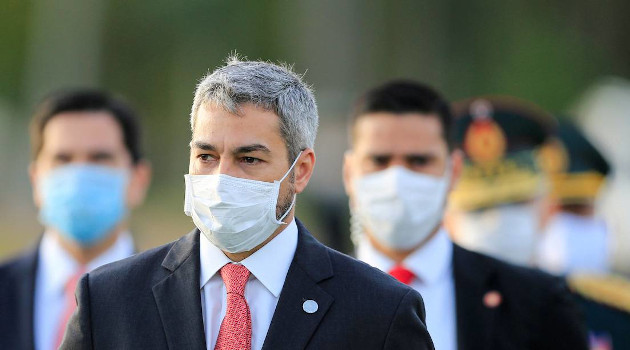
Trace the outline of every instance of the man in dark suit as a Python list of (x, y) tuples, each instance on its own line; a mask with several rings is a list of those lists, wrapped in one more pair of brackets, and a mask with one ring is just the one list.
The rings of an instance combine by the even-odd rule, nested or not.
[(192, 217), (197, 229), (175, 242), (105, 267), (83, 277), (77, 289), (78, 309), (69, 323), (62, 349), (326, 349), (434, 349), (424, 323), (424, 308), (420, 294), (375, 269), (326, 247), (317, 242), (293, 215), (296, 195), (304, 190), (312, 174), (315, 162), (313, 147), (318, 123), (317, 110), (313, 94), (300, 78), (287, 68), (268, 63), (243, 61), (235, 58), (204, 78), (197, 88), (191, 114), (192, 135), (189, 172), (186, 176), (185, 213)]
[(564, 281), (536, 270), (515, 266), (484, 255), (469, 251), (451, 242), (447, 230), (443, 225), (443, 216), (448, 194), (462, 172), (462, 153), (454, 148), (449, 136), (452, 122), (449, 105), (431, 88), (409, 81), (394, 81), (370, 90), (357, 100), (351, 115), (351, 148), (346, 154), (344, 164), (344, 183), (350, 199), (352, 235), (357, 245), (358, 258), (389, 273), (404, 283), (421, 292), (426, 302), (428, 328), (437, 349), (587, 349), (585, 331)]
[(129, 210), (142, 203), (150, 178), (150, 168), (143, 159), (140, 145), (138, 120), (134, 112), (125, 103), (102, 92), (86, 90), (75, 90), (55, 93), (44, 100), (36, 111), (31, 124), (32, 162), (29, 168), (35, 202), (39, 210), (39, 218), (45, 229), (36, 247), (0, 266), (0, 349), (57, 349), (61, 342), (67, 322), (75, 307), (74, 288), (80, 275), (104, 264), (130, 256), (134, 252), (133, 242), (127, 227), (126, 220)]

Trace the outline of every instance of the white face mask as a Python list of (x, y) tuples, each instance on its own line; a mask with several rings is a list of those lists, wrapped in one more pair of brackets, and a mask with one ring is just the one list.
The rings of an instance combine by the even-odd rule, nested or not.
[(537, 206), (533, 204), (513, 204), (509, 205), (486, 209), (479, 212), (470, 212), (462, 214), (457, 236), (457, 243), (468, 249), (486, 254), (512, 263), (526, 266), (532, 264), (538, 236), (539, 218)]
[(414, 248), (430, 235), (441, 222), (444, 210), (444, 206), (450, 178), (450, 173), (448, 169), (443, 177), (438, 177), (417, 173), (400, 166), (394, 166), (382, 171), (366, 175), (354, 181), (355, 206), (352, 210), (353, 218), (357, 220), (359, 224), (369, 230), (372, 236), (382, 244), (392, 249), (407, 250)]
[(282, 220), (288, 215), (295, 203), (295, 194), (291, 205), (278, 221), (276, 217), (276, 209), (281, 183), (289, 174), (299, 159), (299, 155), (289, 169), (281, 179), (272, 183), (228, 176), (223, 174), (215, 175), (185, 175), (186, 188), (184, 210), (185, 214), (192, 217), (194, 223), (207, 238), (212, 243), (222, 250), (231, 253), (238, 253), (248, 251), (259, 245), (272, 235), (279, 226), (285, 224)]

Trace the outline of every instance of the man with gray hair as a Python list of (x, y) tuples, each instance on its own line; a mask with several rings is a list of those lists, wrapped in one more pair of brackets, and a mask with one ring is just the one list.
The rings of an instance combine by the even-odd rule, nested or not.
[(424, 323), (425, 316), (423, 301), (417, 292), (372, 268), (326, 247), (316, 241), (294, 215), (296, 196), (306, 188), (315, 166), (314, 142), (318, 124), (317, 108), (312, 91), (288, 68), (264, 62), (240, 61), (234, 57), (224, 66), (205, 77), (197, 87), (191, 114), (192, 135), (189, 172), (185, 177), (185, 211), (198, 228), (176, 241), (84, 275), (77, 287), (77, 309), (66, 331), (62, 349), (329, 349), (434, 349)]

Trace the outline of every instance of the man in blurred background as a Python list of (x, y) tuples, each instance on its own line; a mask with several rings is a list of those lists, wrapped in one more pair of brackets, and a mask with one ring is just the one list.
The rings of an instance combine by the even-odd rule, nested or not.
[(139, 122), (134, 111), (122, 101), (103, 92), (90, 90), (75, 90), (55, 93), (44, 100), (35, 112), (31, 124), (32, 161), (29, 169), (34, 201), (39, 211), (39, 219), (45, 231), (35, 248), (0, 266), (0, 349), (57, 349), (61, 342), (67, 321), (76, 307), (74, 292), (77, 280), (83, 274), (104, 264), (130, 256), (135, 251), (127, 222), (129, 211), (143, 202), (150, 180), (150, 167), (142, 157)]
[[(350, 198), (353, 238), (357, 245), (358, 258), (386, 272), (421, 292), (425, 300), (428, 328), (437, 349), (586, 349), (586, 333), (564, 282), (539, 271), (507, 264), (487, 256), (469, 251), (451, 242), (442, 221), (448, 194), (461, 175), (463, 152), (454, 149), (450, 136), (452, 118), (448, 104), (431, 88), (410, 81), (396, 81), (374, 88), (362, 96), (355, 104), (350, 123), (351, 148), (346, 154), (344, 164), (344, 185)], [(486, 101), (484, 106), (489, 113), (489, 106)]]
[(611, 235), (606, 224), (602, 218), (596, 216), (595, 205), (610, 169), (608, 162), (596, 148), (590, 143), (579, 129), (568, 121), (562, 121), (557, 129), (555, 141), (543, 151), (551, 179), (550, 218), (542, 235), (536, 262), (538, 266), (551, 273), (564, 274), (575, 272), (583, 272), (605, 274), (609, 272), (612, 255)]
[(630, 347), (630, 335), (627, 331), (630, 327), (630, 281), (620, 275), (610, 275), (613, 246), (611, 233), (607, 224), (596, 212), (596, 202), (610, 172), (609, 163), (578, 127), (567, 120), (561, 120), (553, 141), (542, 151), (544, 168), (550, 174), (552, 189), (550, 199), (550, 219), (542, 235), (536, 262), (538, 266), (554, 274), (566, 275), (577, 301), (582, 308), (589, 331), (590, 349), (625, 349)]
[(464, 153), (464, 162), (461, 179), (451, 194), (447, 223), (455, 242), (468, 249), (523, 266), (534, 266), (535, 251), (548, 207), (548, 181), (540, 160), (539, 151), (547, 143), (555, 125), (553, 117), (538, 107), (528, 102), (509, 97), (485, 97), (469, 99), (454, 104), (454, 142)]

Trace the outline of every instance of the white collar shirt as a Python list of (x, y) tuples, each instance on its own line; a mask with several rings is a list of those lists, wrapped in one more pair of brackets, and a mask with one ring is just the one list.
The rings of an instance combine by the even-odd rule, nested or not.
[[(70, 280), (81, 268), (80, 264), (67, 252), (63, 248), (50, 232), (45, 232), (38, 248), (38, 261), (35, 284), (34, 307), (34, 333), (35, 349), (40, 350), (54, 349), (59, 332), (61, 319), (67, 306), (65, 291), (66, 285)], [(119, 236), (112, 246), (85, 266), (85, 273), (101, 266), (131, 256), (134, 252), (133, 238), (126, 232)]]
[[(443, 228), (425, 244), (409, 255), (401, 264), (415, 274), (410, 286), (419, 292), (424, 300), (426, 312), (426, 324), (436, 349), (445, 350), (453, 350), (457, 349), (456, 313), (455, 294), (452, 259), (453, 255), (453, 245), (449, 238), (447, 233)], [(395, 262), (374, 248), (366, 237), (362, 236), (357, 247), (357, 258), (387, 273), (395, 266)]]
[[(252, 325), (252, 349), (262, 349), (283, 286), (297, 247), (298, 231), (296, 223), (293, 219), (283, 231), (253, 254), (240, 262), (251, 272), (245, 288), (245, 298), (250, 310)], [(219, 272), (224, 265), (232, 262), (224, 253), (207, 239), (204, 234), (200, 234), (200, 281), (202, 311), (207, 349), (211, 350), (215, 347), (221, 323), (226, 312), (226, 302), (227, 296), (225, 286)]]

